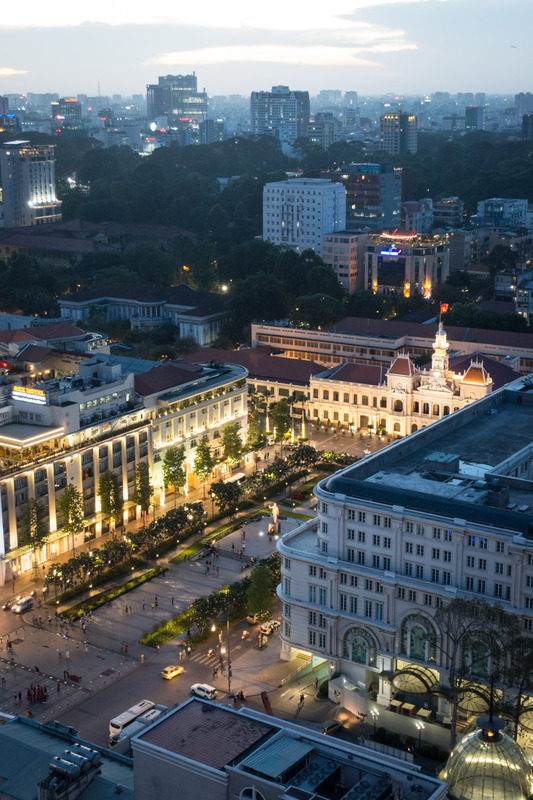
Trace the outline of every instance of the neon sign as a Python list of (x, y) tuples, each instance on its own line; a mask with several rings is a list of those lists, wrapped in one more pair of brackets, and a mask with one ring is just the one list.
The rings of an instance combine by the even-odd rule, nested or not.
[(391, 256), (396, 257), (400, 255), (402, 251), (396, 248), (392, 248), (387, 250), (382, 250), (380, 251), (380, 255)]
[(12, 399), (39, 404), (46, 404), (46, 395), (44, 391), (36, 388), (25, 386), (20, 386), (14, 385), (12, 391)]

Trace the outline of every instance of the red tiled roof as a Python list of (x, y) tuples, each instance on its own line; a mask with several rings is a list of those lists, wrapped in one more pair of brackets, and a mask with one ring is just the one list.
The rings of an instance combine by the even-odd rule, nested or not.
[(415, 365), (407, 355), (398, 355), (395, 359), (388, 371), (389, 374), (407, 376), (411, 376), (415, 374), (416, 370)]
[(5, 343), (32, 341), (52, 341), (58, 339), (77, 337), (85, 335), (86, 331), (70, 323), (60, 323), (16, 329), (14, 330), (0, 331), (0, 342)]
[(134, 379), (135, 391), (141, 395), (146, 396), (170, 389), (176, 386), (187, 383), (193, 380), (195, 374), (201, 371), (202, 367), (197, 364), (185, 364), (181, 362), (171, 361), (153, 368), (143, 373), (135, 375)]
[(449, 363), (450, 370), (457, 374), (466, 373), (474, 359), (483, 366), (493, 383), (493, 391), (519, 378), (521, 373), (517, 372), (507, 365), (495, 359), (476, 353), (478, 354), (466, 354), (450, 358)]
[[(432, 323), (427, 324), (402, 322), (393, 320), (378, 320), (359, 317), (346, 317), (338, 322), (331, 328), (331, 332), (351, 332), (356, 334), (388, 337), (392, 339), (408, 336), (423, 338), (433, 343), (437, 329), (437, 325)], [(491, 330), (446, 325), (445, 331), (449, 342), (459, 342), (463, 341), (476, 342), (483, 344), (493, 344), (533, 350), (533, 334), (520, 332)]]
[(376, 365), (347, 362), (337, 368), (326, 371), (329, 379), (349, 383), (371, 385), (378, 386), (384, 383), (387, 371), (386, 367)]
[(31, 363), (40, 363), (46, 359), (50, 354), (54, 352), (52, 348), (47, 347), (40, 345), (28, 344), (17, 354), (16, 359), (18, 361), (23, 361)]
[(311, 361), (274, 356), (269, 352), (270, 348), (260, 347), (246, 350), (228, 351), (216, 348), (204, 348), (184, 357), (183, 361), (189, 363), (206, 362), (213, 360), (241, 365), (247, 369), (251, 380), (279, 381), (292, 384), (307, 385), (311, 376), (320, 372), (324, 371), (324, 366)]

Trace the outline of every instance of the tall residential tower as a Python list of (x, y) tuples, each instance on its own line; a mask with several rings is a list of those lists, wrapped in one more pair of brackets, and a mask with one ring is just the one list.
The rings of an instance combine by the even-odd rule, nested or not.
[(61, 202), (56, 198), (55, 181), (55, 161), (54, 146), (46, 145), (31, 145), (29, 141), (13, 141), (4, 143), (4, 149), (0, 151), (0, 165), (2, 184), (5, 228), (38, 225), (61, 221)]

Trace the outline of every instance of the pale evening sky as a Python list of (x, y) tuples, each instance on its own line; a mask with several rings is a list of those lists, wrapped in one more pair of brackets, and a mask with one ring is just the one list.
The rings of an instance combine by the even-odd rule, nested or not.
[(146, 83), (157, 83), (157, 75), (197, 72), (199, 86), (211, 94), (244, 94), (280, 83), (315, 94), (321, 89), (353, 89), (364, 95), (384, 93), (422, 94), (437, 91), (481, 91), (504, 94), (533, 90), (533, 60), (529, 39), (533, 18), (532, 0), (317, 0), (233, 0), (178, 3), (174, 0), (109, 0), (38, 2), (30, 0), (20, 4), (4, 4), (0, 18), (0, 93), (57, 92), (62, 95), (81, 93), (95, 95), (99, 80), (102, 94), (145, 93)]

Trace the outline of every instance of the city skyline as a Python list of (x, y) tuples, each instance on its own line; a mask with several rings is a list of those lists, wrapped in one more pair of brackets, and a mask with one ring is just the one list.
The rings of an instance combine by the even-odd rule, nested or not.
[(130, 3), (125, 14), (119, 6), (96, 1), (90, 8), (59, 2), (52, 8), (32, 2), (22, 10), (11, 6), (2, 14), (3, 52), (0, 61), (0, 93), (48, 92), (98, 94), (126, 94), (140, 93), (161, 74), (197, 71), (198, 85), (212, 94), (246, 94), (282, 83), (317, 94), (321, 89), (357, 90), (361, 95), (391, 93), (423, 95), (433, 91), (480, 91), (509, 95), (529, 89), (521, 77), (530, 73), (531, 66), (526, 35), (533, 13), (527, 0), (509, 0), (504, 12), (498, 0), (461, 2), (454, 0), (340, 0), (312, 9), (300, 2), (287, 6), (278, 2), (252, 8), (240, 0), (223, 7), (211, 2), (177, 10), (166, 0), (159, 3), (154, 13), (138, 2)]

